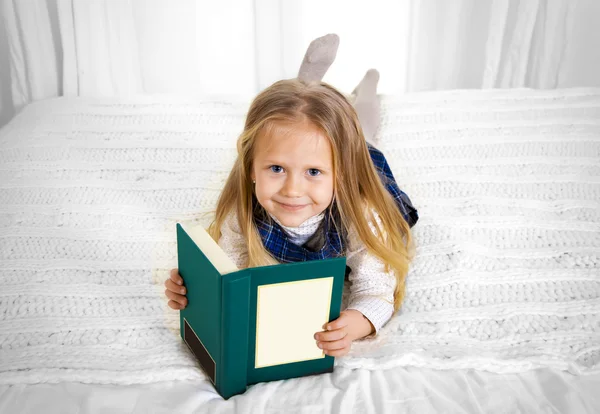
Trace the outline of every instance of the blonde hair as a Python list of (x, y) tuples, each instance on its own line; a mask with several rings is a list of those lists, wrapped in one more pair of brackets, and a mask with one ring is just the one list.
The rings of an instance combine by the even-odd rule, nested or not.
[(342, 233), (348, 234), (350, 228), (354, 228), (357, 235), (369, 251), (384, 262), (386, 271), (393, 269), (397, 282), (394, 294), (394, 310), (399, 309), (404, 297), (406, 277), (413, 250), (410, 228), (389, 192), (384, 187), (372, 162), (365, 139), (354, 108), (342, 94), (328, 84), (321, 82), (305, 83), (295, 78), (276, 82), (261, 92), (254, 100), (249, 109), (244, 128), (237, 142), (238, 156), (218, 200), (215, 218), (209, 228), (209, 233), (217, 242), (221, 235), (221, 228), (227, 216), (233, 211), (236, 215), (248, 248), (248, 266), (253, 267), (278, 263), (264, 247), (253, 219), (253, 186), (251, 178), (253, 156), (258, 135), (267, 132), (276, 124), (309, 122), (320, 129), (329, 140), (332, 149), (334, 176), (334, 199), (341, 219)]

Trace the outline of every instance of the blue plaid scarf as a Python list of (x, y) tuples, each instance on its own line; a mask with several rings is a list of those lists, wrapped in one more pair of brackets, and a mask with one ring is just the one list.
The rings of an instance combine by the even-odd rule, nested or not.
[[(265, 248), (281, 263), (316, 260), (338, 257), (345, 254), (346, 239), (347, 235), (342, 228), (339, 214), (335, 202), (326, 210), (320, 226), (312, 237), (304, 245), (299, 246), (291, 242), (286, 232), (273, 220), (269, 216), (254, 197), (253, 201), (254, 209), (254, 220)], [(370, 156), (384, 186), (393, 197), (397, 205), (410, 227), (414, 226), (418, 219), (418, 214), (407, 195), (400, 190), (384, 155), (378, 150), (370, 145), (368, 146)]]

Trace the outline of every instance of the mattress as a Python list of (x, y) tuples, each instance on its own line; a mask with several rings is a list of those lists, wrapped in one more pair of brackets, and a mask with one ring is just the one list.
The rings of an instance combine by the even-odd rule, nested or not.
[(418, 252), (408, 277), (406, 303), (375, 339), (356, 342), (348, 356), (337, 359), (333, 374), (253, 385), (245, 394), (224, 402), (214, 391), (178, 337), (178, 314), (167, 307), (162, 284), (176, 262), (175, 221), (206, 224), (235, 155), (235, 140), (242, 127), (249, 97), (198, 99), (157, 96), (123, 100), (62, 98), (37, 102), (25, 108), (0, 133), (0, 411), (36, 412), (41, 408), (64, 412), (136, 411), (261, 412), (598, 412), (600, 401), (592, 391), (600, 386), (600, 90), (580, 88), (548, 91), (510, 90), (426, 92), (399, 96), (382, 96), (382, 125), (375, 145), (387, 155), (400, 187), (410, 195), (422, 218), (413, 230)]

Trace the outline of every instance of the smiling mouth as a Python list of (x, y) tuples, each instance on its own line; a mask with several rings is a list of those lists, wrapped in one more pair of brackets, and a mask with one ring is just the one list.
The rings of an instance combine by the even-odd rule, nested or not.
[(278, 202), (279, 205), (284, 209), (288, 211), (297, 211), (307, 206), (307, 204), (299, 204), (295, 205)]

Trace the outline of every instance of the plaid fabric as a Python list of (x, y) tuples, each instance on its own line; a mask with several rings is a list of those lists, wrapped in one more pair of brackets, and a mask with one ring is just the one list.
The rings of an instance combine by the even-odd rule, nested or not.
[[(284, 263), (324, 259), (342, 256), (345, 254), (345, 241), (346, 235), (338, 232), (341, 227), (339, 221), (339, 214), (334, 203), (327, 212), (317, 232), (324, 232), (325, 235), (321, 249), (314, 250), (307, 248), (308, 241), (304, 246), (299, 246), (289, 241), (287, 234), (275, 221), (271, 219), (254, 197), (254, 220), (264, 246), (279, 262)], [(371, 158), (383, 184), (393, 197), (405, 219), (411, 228), (418, 221), (418, 214), (407, 195), (400, 190), (384, 155), (378, 150), (370, 145), (368, 145)]]
[(383, 153), (367, 143), (371, 158), (382, 182), (388, 191), (393, 197), (403, 216), (411, 228), (415, 225), (418, 220), (418, 213), (416, 209), (412, 204), (407, 194), (400, 190), (396, 182), (392, 172)]

